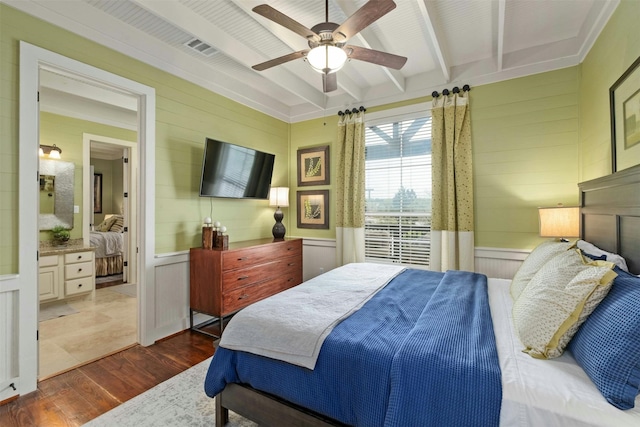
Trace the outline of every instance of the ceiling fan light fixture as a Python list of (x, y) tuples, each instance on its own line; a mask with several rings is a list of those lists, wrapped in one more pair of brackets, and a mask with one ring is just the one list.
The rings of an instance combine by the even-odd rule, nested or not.
[(342, 68), (348, 58), (346, 52), (340, 48), (329, 44), (318, 46), (310, 50), (307, 55), (307, 60), (314, 70), (320, 73), (324, 73), (328, 74), (336, 72)]

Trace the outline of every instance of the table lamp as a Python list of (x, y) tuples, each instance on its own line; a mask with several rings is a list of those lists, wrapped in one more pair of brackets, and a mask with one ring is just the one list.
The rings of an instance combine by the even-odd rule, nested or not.
[(284, 240), (285, 230), (282, 220), (284, 217), (283, 213), (280, 208), (289, 206), (289, 187), (273, 187), (270, 189), (269, 206), (276, 206), (277, 208), (274, 214), (275, 223), (272, 229), (272, 233), (274, 237), (274, 240)]
[(565, 207), (560, 204), (556, 207), (551, 207), (539, 208), (539, 235), (542, 237), (551, 237), (563, 239), (570, 237), (579, 237), (579, 207)]

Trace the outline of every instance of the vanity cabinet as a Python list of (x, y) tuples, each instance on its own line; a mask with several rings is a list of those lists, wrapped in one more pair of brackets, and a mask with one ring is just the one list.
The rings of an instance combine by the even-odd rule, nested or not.
[(47, 253), (39, 258), (39, 294), (40, 302), (50, 302), (76, 296), (84, 295), (93, 297), (93, 292), (95, 288), (94, 261), (94, 251), (86, 248), (79, 248), (75, 249), (64, 249), (52, 254)]
[(50, 256), (44, 256), (39, 259), (39, 299), (41, 303), (58, 299), (60, 283), (60, 278), (59, 273), (60, 269), (58, 264), (59, 256), (55, 255)]

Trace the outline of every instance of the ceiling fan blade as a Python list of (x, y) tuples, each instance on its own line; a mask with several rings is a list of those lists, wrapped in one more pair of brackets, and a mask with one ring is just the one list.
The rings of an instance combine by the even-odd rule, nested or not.
[(262, 4), (253, 8), (253, 11), (270, 20), (296, 33), (309, 40), (313, 40), (317, 42), (321, 40), (320, 36), (308, 28), (270, 6), (266, 4)]
[(390, 68), (399, 70), (403, 67), (407, 60), (407, 58), (405, 57), (357, 46), (348, 45), (343, 48), (346, 51), (349, 58), (372, 63)]
[(322, 73), (323, 85), (323, 92), (325, 93), (337, 90), (337, 73), (333, 72), (335, 73), (327, 74)]
[(333, 39), (337, 42), (343, 42), (350, 38), (392, 10), (395, 9), (396, 5), (392, 0), (371, 0), (354, 13), (343, 23), (333, 31)]
[(253, 70), (262, 71), (275, 66), (303, 57), (308, 53), (309, 49), (305, 49), (305, 50), (294, 52), (262, 63), (252, 66)]

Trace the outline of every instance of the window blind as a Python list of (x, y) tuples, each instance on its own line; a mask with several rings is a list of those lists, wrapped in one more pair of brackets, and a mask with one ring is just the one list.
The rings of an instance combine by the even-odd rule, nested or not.
[(426, 116), (404, 120), (398, 120), (366, 126), (365, 137), (365, 256), (368, 261), (396, 263), (418, 266), (428, 266), (430, 249), (431, 209), (431, 117)]

